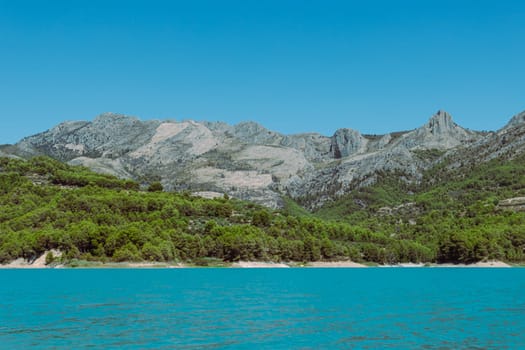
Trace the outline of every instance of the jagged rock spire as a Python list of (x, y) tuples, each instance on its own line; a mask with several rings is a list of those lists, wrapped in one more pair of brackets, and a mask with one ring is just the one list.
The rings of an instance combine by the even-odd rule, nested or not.
[(447, 112), (442, 110), (438, 110), (438, 112), (432, 116), (426, 126), (428, 127), (433, 134), (439, 134), (451, 129), (457, 125), (453, 121), (451, 115)]

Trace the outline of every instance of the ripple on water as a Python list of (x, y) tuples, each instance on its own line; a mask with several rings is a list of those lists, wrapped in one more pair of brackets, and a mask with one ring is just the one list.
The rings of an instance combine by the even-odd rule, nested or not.
[[(272, 269), (262, 270), (214, 269), (184, 270), (78, 270), (0, 271), (0, 287), (0, 348), (137, 348), (218, 349), (222, 348), (313, 349), (323, 348), (338, 349), (524, 349), (525, 303), (521, 293), (525, 288), (525, 269), (494, 270), (412, 269), (322, 269)], [(41, 286), (36, 293), (34, 286)]]

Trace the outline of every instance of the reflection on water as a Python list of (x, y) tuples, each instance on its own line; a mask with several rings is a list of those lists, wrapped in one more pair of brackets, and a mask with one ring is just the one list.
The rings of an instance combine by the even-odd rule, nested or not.
[(262, 269), (250, 270), (228, 269), (186, 269), (182, 270), (0, 270), (0, 348), (137, 348), (218, 349), (223, 348), (318, 349), (525, 349), (525, 299), (522, 293), (525, 286), (525, 269), (492, 270), (488, 269)]

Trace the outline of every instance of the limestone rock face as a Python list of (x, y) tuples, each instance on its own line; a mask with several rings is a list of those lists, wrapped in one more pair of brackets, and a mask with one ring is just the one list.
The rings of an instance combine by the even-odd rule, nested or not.
[(231, 196), (249, 200), (271, 207), (281, 207), (283, 195), (291, 196), (309, 208), (316, 208), (358, 187), (370, 185), (379, 179), (378, 174), (393, 173), (407, 181), (418, 181), (423, 171), (443, 158), (425, 158), (425, 150), (439, 150), (439, 155), (463, 154), (472, 149), (487, 149), (507, 138), (510, 142), (520, 142), (525, 148), (525, 134), (515, 130), (525, 127), (525, 113), (515, 116), (507, 127), (496, 133), (483, 133), (467, 130), (455, 124), (448, 112), (438, 111), (425, 125), (411, 131), (395, 132), (384, 135), (363, 135), (358, 131), (347, 128), (339, 129), (330, 137), (314, 133), (285, 135), (269, 130), (254, 122), (245, 122), (234, 125), (218, 122), (207, 122), (163, 120), (143, 121), (136, 118), (107, 112), (90, 121), (64, 122), (45, 132), (25, 138), (13, 147), (16, 151), (10, 153), (26, 156), (45, 154), (64, 161), (86, 166), (96, 171), (134, 179), (144, 183), (160, 180), (166, 190), (189, 190), (195, 192), (227, 193)]
[(499, 201), (498, 206), (499, 208), (504, 209), (516, 211), (525, 211), (525, 197), (513, 197), (515, 198), (510, 198)]
[(525, 124), (525, 111), (522, 112), (512, 117), (508, 124), (501, 130), (509, 130), (516, 127), (524, 126)]
[(431, 117), (428, 123), (421, 127), (404, 135), (401, 142), (403, 146), (412, 149), (416, 148), (423, 149), (450, 149), (458, 146), (462, 144), (473, 142), (479, 139), (479, 133), (470, 131), (463, 128), (454, 123), (451, 116), (446, 111), (439, 111)]
[(350, 129), (339, 129), (334, 134), (331, 139), (331, 145), (330, 150), (333, 158), (338, 159), (366, 151), (367, 140), (361, 135), (358, 131)]
[(99, 116), (92, 122), (79, 121), (62, 123), (48, 131), (22, 140), (17, 146), (21, 149), (31, 154), (36, 153), (46, 154), (59, 159), (68, 161), (80, 156), (95, 158), (101, 157), (108, 158), (117, 158), (129, 152), (135, 145), (147, 142), (152, 136), (158, 123), (157, 121), (142, 122), (136, 118), (112, 113), (106, 113)]
[(478, 138), (475, 142), (453, 149), (449, 152), (457, 161), (449, 166), (452, 167), (470, 166), (482, 162), (486, 162), (496, 158), (505, 159), (511, 159), (525, 154), (525, 111), (514, 116), (506, 126), (497, 131), (486, 132), (482, 133), (482, 137)]

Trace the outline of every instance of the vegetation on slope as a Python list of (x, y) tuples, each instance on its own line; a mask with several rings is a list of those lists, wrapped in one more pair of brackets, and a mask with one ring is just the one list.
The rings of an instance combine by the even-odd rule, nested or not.
[(192, 261), (206, 257), (230, 261), (243, 260), (308, 261), (350, 258), (358, 261), (362, 260), (384, 262), (386, 251), (392, 261), (433, 261), (435, 257), (430, 249), (410, 240), (393, 239), (369, 229), (343, 223), (329, 222), (305, 216), (297, 217), (281, 212), (269, 210), (246, 202), (225, 198), (211, 200), (191, 196), (187, 193), (169, 193), (156, 191), (158, 186), (150, 186), (150, 191), (140, 190), (138, 184), (131, 181), (93, 173), (82, 167), (71, 167), (48, 158), (37, 157), (28, 161), (5, 158), (0, 159), (0, 262), (4, 263), (20, 257), (32, 260), (51, 248), (65, 252), (65, 258), (107, 261)]
[(411, 185), (390, 174), (382, 174), (377, 184), (354, 192), (313, 214), (304, 211), (290, 199), (286, 199), (286, 209), (274, 211), (249, 203), (225, 197), (211, 200), (192, 196), (188, 193), (162, 193), (160, 184), (154, 183), (142, 191), (136, 182), (94, 173), (82, 167), (71, 167), (49, 158), (37, 157), (27, 161), (0, 157), (0, 262), (5, 263), (20, 257), (32, 260), (50, 249), (61, 249), (66, 260), (79, 259), (102, 261), (204, 261), (208, 258), (226, 261), (249, 260), (304, 261), (348, 259), (381, 263), (416, 262), (473, 262), (485, 259), (500, 259), (510, 261), (524, 261), (525, 235), (525, 214), (497, 209), (497, 200), (525, 194), (525, 160), (497, 161), (473, 167), (466, 173), (462, 170), (448, 170), (443, 166), (432, 169), (418, 186)]
[(525, 213), (500, 209), (497, 204), (501, 200), (514, 197), (525, 196), (525, 156), (508, 160), (498, 159), (475, 165), (451, 167), (454, 159), (452, 158), (429, 170), (418, 185), (408, 184), (389, 174), (384, 174), (375, 185), (358, 190), (315, 212), (317, 217), (339, 221), (368, 228), (379, 234), (414, 241), (424, 245), (433, 251), (438, 262), (470, 263), (486, 259), (500, 259), (508, 261), (525, 261)]

